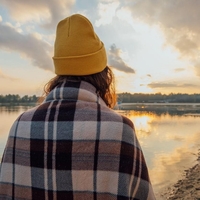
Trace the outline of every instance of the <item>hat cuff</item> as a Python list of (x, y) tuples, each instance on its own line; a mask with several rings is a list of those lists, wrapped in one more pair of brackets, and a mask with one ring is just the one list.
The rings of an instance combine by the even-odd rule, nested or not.
[(104, 44), (101, 49), (98, 51), (97, 52), (85, 55), (78, 56), (58, 57), (53, 57), (54, 64), (55, 68), (55, 74), (60, 75), (72, 75), (76, 76), (89, 75), (93, 74), (98, 73), (104, 70), (107, 64), (107, 60), (106, 53), (104, 46)]

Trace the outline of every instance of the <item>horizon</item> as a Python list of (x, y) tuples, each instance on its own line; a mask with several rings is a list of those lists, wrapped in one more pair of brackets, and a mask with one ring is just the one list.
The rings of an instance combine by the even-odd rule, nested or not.
[(111, 66), (115, 75), (117, 93), (137, 93), (148, 94), (161, 93), (167, 95), (171, 93), (192, 94), (196, 94), (200, 93), (200, 59), (199, 55), (200, 45), (200, 30), (199, 26), (200, 14), (198, 10), (200, 5), (200, 1), (190, 0), (192, 1), (178, 0), (175, 4), (173, 0), (164, 1), (154, 0), (145, 1), (141, 0), (126, 1), (128, 0), (96, 0), (92, 1), (63, 0), (47, 2), (39, 0), (34, 0), (34, 7), (32, 2), (24, 0), (19, 1), (9, 0), (11, 1), (0, 0), (0, 94), (4, 95), (9, 94), (30, 95), (42, 95), (44, 85), (55, 76), (53, 68), (53, 63), (52, 58), (56, 27), (59, 21), (73, 14), (78, 13), (87, 17), (92, 23), (96, 33), (104, 44), (106, 49), (108, 60), (108, 65)]
[[(166, 96), (173, 95), (200, 95), (200, 93), (170, 93), (166, 94), (158, 92), (159, 93), (135, 93), (124, 92), (120, 93), (116, 93), (116, 95), (128, 94), (133, 95), (137, 94), (140, 95), (158, 95), (156, 94), (163, 95), (168, 95)], [(26, 96), (31, 97), (31, 96), (42, 97), (37, 95), (38, 94), (34, 94), (28, 95), (30, 94), (25, 94), (21, 95), (16, 93), (2, 94), (0, 92), (0, 96), (5, 96), (3, 97), (10, 95), (20, 95), (18, 96), (22, 97)]]

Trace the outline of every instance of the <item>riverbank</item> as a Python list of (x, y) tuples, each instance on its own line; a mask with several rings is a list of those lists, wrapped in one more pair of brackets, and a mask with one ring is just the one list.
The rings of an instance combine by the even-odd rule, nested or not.
[(172, 186), (173, 187), (167, 189), (162, 195), (165, 198), (169, 200), (200, 200), (200, 153), (198, 154), (198, 158), (197, 160), (198, 162), (199, 163), (185, 171), (185, 175), (184, 175), (183, 179), (177, 181), (177, 183)]

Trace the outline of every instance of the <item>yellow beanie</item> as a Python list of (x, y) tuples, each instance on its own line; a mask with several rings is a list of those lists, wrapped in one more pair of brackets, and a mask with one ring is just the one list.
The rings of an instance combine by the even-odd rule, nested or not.
[(53, 57), (55, 69), (55, 73), (58, 75), (73, 75), (78, 76), (94, 74), (103, 71), (107, 64), (107, 58), (105, 49), (103, 44), (98, 37), (94, 31), (93, 27), (90, 21), (85, 17), (79, 14), (76, 14), (66, 18), (58, 23), (57, 27), (56, 38), (54, 48), (54, 57)]

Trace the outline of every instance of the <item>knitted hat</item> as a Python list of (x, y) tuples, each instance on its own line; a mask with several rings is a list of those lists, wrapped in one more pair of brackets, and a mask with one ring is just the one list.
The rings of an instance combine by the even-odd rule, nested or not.
[(57, 27), (56, 38), (54, 48), (54, 57), (53, 57), (55, 69), (55, 73), (58, 75), (73, 75), (78, 76), (94, 74), (103, 71), (107, 64), (107, 58), (105, 49), (103, 44), (98, 37), (94, 31), (93, 27), (90, 21), (85, 17), (79, 14), (76, 14), (66, 18), (58, 23)]

